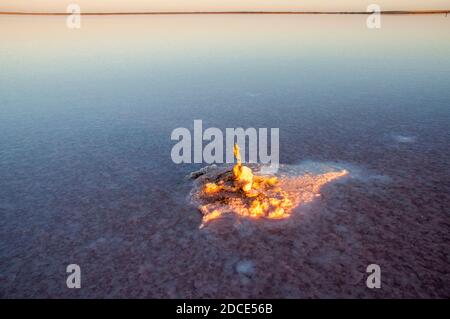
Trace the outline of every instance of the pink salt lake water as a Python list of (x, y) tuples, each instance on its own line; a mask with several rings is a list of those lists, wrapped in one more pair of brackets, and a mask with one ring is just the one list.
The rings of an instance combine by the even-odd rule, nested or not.
[[(364, 16), (178, 16), (84, 17), (81, 30), (67, 30), (64, 17), (0, 17), (0, 297), (90, 297), (167, 297), (171, 298), (228, 297), (321, 298), (450, 297), (449, 287), (450, 119), (450, 18), (439, 16), (386, 16), (381, 30), (367, 30)], [(192, 128), (194, 119), (202, 119), (205, 127), (280, 127), (280, 160), (291, 175), (339, 168), (348, 169), (350, 177), (325, 186), (316, 201), (300, 208), (288, 221), (268, 222), (224, 218), (200, 230), (201, 214), (187, 200), (193, 183), (183, 177), (203, 165), (175, 165), (170, 159), (170, 132), (177, 127)], [(382, 289), (372, 291), (365, 286), (367, 264), (380, 264), (382, 272)], [(66, 289), (66, 265), (73, 263), (80, 265), (82, 272), (82, 290)]]

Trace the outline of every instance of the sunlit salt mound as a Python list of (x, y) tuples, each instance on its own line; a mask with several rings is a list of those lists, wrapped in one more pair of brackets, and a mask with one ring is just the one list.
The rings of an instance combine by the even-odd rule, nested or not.
[(239, 154), (239, 149), (235, 145), (235, 155), (237, 159), (237, 163), (232, 169), (228, 168), (209, 167), (190, 175), (196, 179), (191, 196), (193, 203), (197, 205), (203, 216), (201, 228), (212, 220), (220, 218), (226, 214), (233, 214), (244, 218), (278, 220), (290, 217), (294, 208), (311, 201), (320, 194), (321, 188), (328, 183), (348, 174), (347, 170), (340, 170), (317, 174), (306, 173), (300, 176), (283, 175), (279, 176), (267, 176), (259, 175), (249, 167), (242, 165)]

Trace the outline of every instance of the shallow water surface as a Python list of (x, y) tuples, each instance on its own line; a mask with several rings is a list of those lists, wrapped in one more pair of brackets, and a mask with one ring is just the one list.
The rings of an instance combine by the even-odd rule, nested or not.
[[(417, 297), (449, 297), (449, 275), (450, 133), (450, 18), (438, 15), (383, 17), (381, 30), (367, 30), (364, 16), (202, 15), (185, 16), (84, 17), (79, 31), (65, 28), (65, 17), (0, 16), (0, 297)], [(177, 127), (193, 128), (194, 119), (203, 119), (203, 127), (279, 127), (281, 163), (306, 170), (321, 169), (327, 165), (343, 165), (356, 177), (324, 187), (320, 198), (308, 207), (308, 212), (282, 225), (252, 221), (218, 220), (200, 231), (201, 214), (186, 201), (193, 183), (183, 177), (202, 166), (197, 164), (176, 165), (172, 162), (170, 133)], [(382, 266), (382, 290), (371, 290), (366, 287), (366, 267), (373, 262)], [(82, 268), (82, 289), (66, 289), (66, 266), (74, 262)]]

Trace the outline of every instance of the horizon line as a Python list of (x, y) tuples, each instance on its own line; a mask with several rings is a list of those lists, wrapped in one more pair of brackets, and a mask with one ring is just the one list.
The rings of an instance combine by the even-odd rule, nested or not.
[[(300, 14), (317, 14), (330, 15), (345, 14), (352, 15), (350, 14), (369, 15), (375, 12), (357, 11), (184, 11), (145, 11), (137, 12), (80, 12), (79, 15), (89, 15), (93, 16), (98, 15), (173, 15), (218, 14), (216, 15), (225, 14)], [(411, 14), (446, 14), (450, 13), (450, 9), (446, 10), (393, 10), (381, 11), (380, 14), (390, 14), (394, 15)], [(39, 15), (43, 16), (47, 15), (63, 16), (75, 14), (74, 13), (60, 12), (34, 12), (12, 11), (10, 12), (0, 12), (0, 15)]]

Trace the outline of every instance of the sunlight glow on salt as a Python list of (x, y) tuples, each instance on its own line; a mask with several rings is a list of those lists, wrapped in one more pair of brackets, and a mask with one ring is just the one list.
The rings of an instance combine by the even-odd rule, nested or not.
[(315, 197), (320, 196), (320, 191), (322, 187), (332, 181), (347, 175), (349, 171), (345, 170), (329, 172), (322, 174), (305, 174), (301, 176), (285, 176), (281, 177), (256, 175), (250, 167), (242, 165), (239, 149), (235, 144), (234, 154), (238, 163), (230, 170), (222, 170), (215, 168), (208, 170), (203, 170), (201, 175), (197, 178), (196, 186), (191, 194), (193, 202), (198, 205), (198, 208), (203, 215), (201, 228), (211, 221), (222, 217), (226, 214), (234, 214), (240, 217), (255, 219), (265, 219), (274, 220), (285, 219), (291, 216), (293, 209), (301, 205), (312, 201)]

